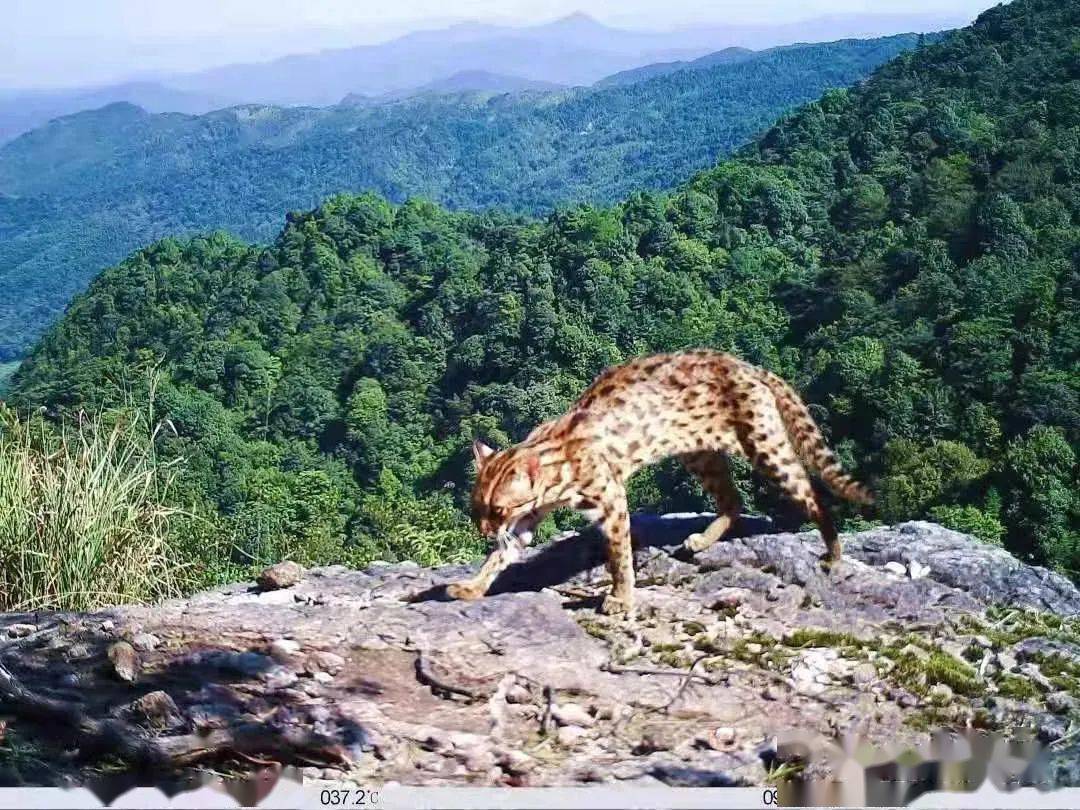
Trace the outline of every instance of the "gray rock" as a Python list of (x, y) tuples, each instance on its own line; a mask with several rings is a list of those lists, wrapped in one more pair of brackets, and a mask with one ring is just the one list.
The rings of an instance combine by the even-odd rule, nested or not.
[(161, 644), (160, 640), (157, 636), (150, 633), (139, 633), (132, 636), (131, 643), (135, 650), (145, 652), (151, 651), (157, 648)]
[(259, 674), (261, 679), (269, 689), (280, 689), (288, 687), (296, 683), (298, 679), (296, 672), (284, 666), (275, 666)]
[(913, 708), (919, 705), (920, 701), (914, 694), (906, 690), (899, 689), (894, 691), (892, 696), (898, 705), (902, 708)]
[(1028, 661), (1047, 656), (1060, 656), (1066, 659), (1075, 659), (1080, 658), (1080, 645), (1057, 639), (1036, 637), (1022, 640), (1012, 647), (1016, 656), (1020, 661)]
[(572, 725), (567, 725), (559, 728), (557, 734), (557, 739), (560, 745), (570, 748), (585, 738), (588, 734), (588, 730), (580, 726)]
[(298, 657), (301, 650), (301, 645), (293, 639), (278, 639), (271, 643), (269, 650), (270, 656), (276, 661), (280, 663), (287, 663)]
[(175, 702), (170, 695), (163, 691), (158, 690), (146, 694), (132, 702), (129, 707), (129, 712), (136, 718), (157, 729), (176, 728), (183, 725), (184, 721), (181, 713)]
[[(52, 644), (8, 643), (3, 664), (45, 699), (75, 701), (71, 683), (78, 683), (79, 709), (91, 721), (123, 719), (152, 727), (154, 739), (171, 746), (179, 736), (216, 730), (266, 734), (266, 751), (285, 759), (292, 743), (313, 735), (374, 783), (542, 786), (622, 779), (637, 784), (762, 784), (781, 750), (806, 753), (808, 775), (826, 772), (819, 733), (864, 735), (858, 743), (877, 751), (930, 751), (929, 735), (904, 722), (921, 704), (910, 678), (921, 662), (894, 658), (890, 650), (914, 637), (934, 649), (963, 654), (974, 663), (993, 652), (987, 639), (973, 638), (962, 613), (981, 614), (988, 602), (1002, 599), (981, 586), (978, 576), (1002, 584), (1016, 605), (1080, 604), (1075, 589), (971, 539), (924, 523), (877, 529), (844, 537), (845, 559), (825, 573), (816, 558), (824, 550), (817, 532), (764, 534), (743, 519), (722, 543), (692, 556), (682, 547), (685, 536), (706, 526), (711, 517), (657, 518), (634, 516), (633, 529), (642, 576), (636, 622), (596, 612), (607, 586), (603, 544), (590, 532), (529, 551), (496, 580), (488, 597), (474, 602), (447, 601), (444, 585), (476, 571), (476, 564), (427, 569), (393, 563), (355, 572), (340, 566), (307, 571), (286, 590), (256, 593), (245, 583), (148, 606), (129, 605), (91, 614), (63, 614)], [(997, 696), (981, 699), (935, 687), (927, 701), (969, 712), (984, 708), (1006, 728), (1035, 727), (1045, 740), (1058, 736), (1073, 707), (1069, 696), (1052, 690), (1031, 705)], [(140, 693), (113, 683), (113, 668), (101, 665), (114, 639), (136, 639), (146, 628), (168, 628), (168, 644), (156, 645), (131, 678), (169, 691), (139, 715), (130, 700)], [(1065, 640), (1027, 639), (999, 653), (999, 661), (1017, 668), (1053, 654), (1080, 666), (1080, 651)], [(1080, 772), (1063, 758), (1074, 750), (1067, 739), (1053, 749), (1046, 784), (1065, 784)], [(883, 570), (886, 562), (928, 564), (925, 578), (895, 577)], [(538, 747), (535, 761), (521, 751), (535, 745), (538, 731), (556, 738)], [(926, 650), (913, 644), (908, 655), (925, 660)], [(25, 614), (9, 616), (4, 626), (29, 620)], [(989, 686), (996, 669), (984, 671)]]
[(324, 671), (333, 675), (338, 673), (344, 668), (346, 661), (343, 657), (335, 653), (328, 651), (319, 650), (313, 653), (309, 657), (309, 662), (314, 667), (314, 671)]
[(1053, 691), (1053, 685), (1043, 674), (1037, 665), (1031, 662), (1021, 664), (1018, 671), (1022, 675), (1027, 678), (1041, 690), (1045, 692)]
[(1068, 733), (1069, 724), (1067, 718), (1053, 714), (1046, 714), (1039, 717), (1036, 722), (1036, 730), (1040, 741), (1046, 743), (1051, 743), (1061, 739)]
[(227, 650), (208, 650), (187, 655), (181, 659), (185, 665), (200, 669), (218, 670), (227, 673), (233, 673), (250, 677), (257, 677), (274, 666), (273, 659), (260, 653), (250, 651), (242, 652)]
[(12, 638), (24, 638), (37, 631), (38, 627), (36, 625), (27, 623), (15, 623), (7, 627), (7, 635)]
[(595, 720), (591, 714), (583, 707), (577, 704), (571, 703), (565, 703), (563, 704), (558, 704), (552, 707), (552, 715), (556, 722), (564, 726), (571, 726), (575, 725), (587, 728), (595, 725)]
[(1011, 672), (1016, 669), (1018, 665), (1017, 657), (1006, 651), (1002, 651), (997, 653), (995, 657), (997, 664), (1003, 672)]
[(291, 588), (301, 581), (304, 575), (304, 568), (293, 561), (284, 561), (268, 567), (259, 574), (256, 581), (260, 588), (267, 591)]
[(644, 582), (676, 584), (696, 576), (698, 570), (696, 566), (677, 560), (657, 548), (642, 565), (637, 566), (637, 575), (639, 580)]
[(857, 685), (864, 686), (874, 683), (878, 678), (878, 672), (876, 667), (871, 663), (863, 663), (856, 666), (852, 671), (852, 680)]
[(119, 641), (112, 644), (109, 648), (107, 654), (115, 675), (123, 681), (132, 682), (137, 679), (140, 669), (140, 662), (139, 657), (132, 645), (125, 641)]
[(927, 522), (911, 522), (864, 532), (845, 538), (844, 551), (846, 555), (872, 565), (883, 565), (892, 559), (907, 566), (913, 559), (931, 567), (929, 577), (935, 581), (965, 593), (984, 605), (1001, 603), (1050, 611), (1062, 615), (1080, 615), (1080, 592), (1067, 578), (1043, 568), (1026, 565), (1001, 548), (981, 543), (969, 536)]
[(1046, 696), (1045, 701), (1048, 709), (1059, 714), (1066, 714), (1072, 712), (1076, 709), (1078, 704), (1077, 699), (1067, 692), (1061, 691), (1052, 692)]

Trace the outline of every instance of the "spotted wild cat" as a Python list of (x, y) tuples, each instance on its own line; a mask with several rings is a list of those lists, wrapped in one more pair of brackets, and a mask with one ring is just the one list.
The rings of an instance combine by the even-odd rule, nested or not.
[(476, 599), (484, 595), (497, 575), (520, 556), (541, 519), (554, 508), (574, 507), (598, 523), (605, 536), (612, 589), (601, 607), (607, 614), (633, 610), (634, 575), (625, 484), (630, 475), (642, 467), (675, 455), (697, 477), (716, 503), (718, 517), (701, 533), (687, 538), (686, 547), (698, 552), (717, 542), (729, 528), (742, 507), (730, 476), (727, 456), (740, 453), (773, 479), (818, 525), (827, 548), (825, 564), (839, 560), (842, 549), (833, 522), (811, 485), (808, 469), (814, 471), (837, 495), (863, 504), (873, 501), (869, 492), (843, 472), (798, 394), (778, 376), (724, 353), (699, 351), (643, 357), (604, 371), (565, 415), (537, 427), (522, 443), (498, 452), (477, 441), (473, 449), (479, 472), (472, 496), (473, 516), (483, 534), (496, 539), (496, 547), (474, 578), (450, 585), (447, 593), (457, 599)]

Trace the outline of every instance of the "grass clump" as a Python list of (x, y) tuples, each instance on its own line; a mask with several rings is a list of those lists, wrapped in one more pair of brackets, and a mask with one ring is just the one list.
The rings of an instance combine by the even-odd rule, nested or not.
[(1035, 658), (1040, 670), (1057, 690), (1068, 692), (1075, 697), (1080, 697), (1080, 664), (1075, 663), (1058, 654), (1039, 654)]
[(907, 716), (904, 721), (905, 725), (917, 731), (927, 732), (949, 727), (956, 726), (958, 719), (958, 712), (954, 707), (929, 706), (921, 709)]
[(851, 633), (811, 628), (798, 628), (784, 638), (784, 642), (787, 646), (798, 649), (825, 647), (835, 649), (848, 656), (854, 655), (863, 650), (877, 650), (878, 644), (871, 640), (862, 640)]
[(158, 463), (153, 449), (156, 432), (140, 414), (125, 414), (110, 421), (81, 419), (53, 429), (39, 420), (18, 418), (11, 410), (0, 405), (0, 610), (13, 611), (36, 609), (90, 610), (107, 604), (153, 600), (177, 594), (183, 589), (183, 570), (172, 549), (170, 531), (180, 511), (165, 504), (179, 464)]
[(806, 769), (806, 762), (798, 759), (783, 761), (775, 761), (769, 765), (765, 779), (766, 783), (774, 786), (778, 786), (784, 783), (800, 780)]
[(587, 618), (578, 618), (578, 625), (587, 633), (595, 638), (606, 641), (610, 636), (610, 630), (605, 625)]
[[(778, 643), (777, 639), (766, 633), (759, 631), (755, 631), (738, 640), (733, 646), (730, 657), (748, 663), (761, 664), (761, 658), (769, 653)], [(749, 645), (757, 645), (761, 650), (751, 650)]]
[(1060, 617), (1051, 613), (1000, 606), (993, 606), (987, 609), (986, 616), (987, 622), (981, 622), (977, 619), (969, 618), (968, 625), (971, 630), (986, 635), (994, 644), (1002, 647), (1011, 645), (1028, 638), (1040, 637), (1080, 645), (1080, 619)]
[(1021, 700), (1028, 700), (1033, 699), (1038, 696), (1038, 690), (1034, 687), (1030, 681), (1024, 678), (1009, 674), (1004, 674), (997, 683), (999, 694), (1005, 697)]
[(942, 684), (949, 686), (955, 694), (967, 696), (979, 696), (985, 692), (985, 688), (978, 678), (974, 669), (959, 659), (940, 650), (933, 650), (922, 656), (906, 653), (898, 655), (895, 659), (895, 665), (890, 671), (890, 676), (906, 689), (924, 697), (935, 684)]

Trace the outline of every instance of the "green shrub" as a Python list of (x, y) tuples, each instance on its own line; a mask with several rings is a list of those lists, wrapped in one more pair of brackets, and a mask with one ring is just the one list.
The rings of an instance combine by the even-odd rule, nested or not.
[(362, 498), (358, 518), (362, 526), (355, 543), (349, 550), (348, 561), (352, 566), (361, 567), (376, 559), (391, 561), (411, 560), (425, 566), (464, 562), (477, 558), (484, 553), (485, 545), (470, 523), (454, 506), (450, 498), (441, 492), (417, 499), (387, 470), (380, 476), (375, 492)]
[(1001, 545), (1005, 527), (996, 516), (971, 505), (961, 506), (935, 506), (930, 511), (930, 515), (934, 520), (947, 528), (973, 535), (984, 542), (995, 545)]

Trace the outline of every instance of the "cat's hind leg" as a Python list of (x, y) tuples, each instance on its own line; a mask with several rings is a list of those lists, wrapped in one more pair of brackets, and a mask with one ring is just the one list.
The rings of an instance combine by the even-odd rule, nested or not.
[(773, 479), (784, 493), (803, 509), (805, 514), (818, 525), (826, 550), (822, 560), (824, 566), (829, 567), (841, 558), (841, 543), (831, 516), (814, 489), (809, 475), (792, 444), (778, 412), (775, 407), (756, 410), (751, 416), (736, 425), (736, 430), (745, 453), (755, 467)]

